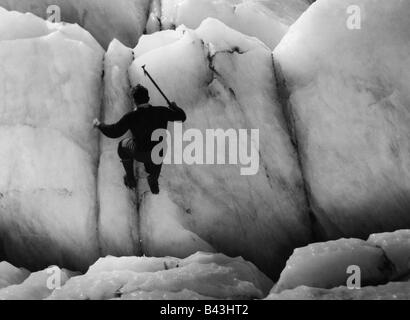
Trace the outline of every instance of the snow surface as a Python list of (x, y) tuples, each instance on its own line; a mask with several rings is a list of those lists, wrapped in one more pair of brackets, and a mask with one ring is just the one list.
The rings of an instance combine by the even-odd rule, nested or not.
[[(342, 237), (367, 237), (370, 233), (392, 231), (410, 227), (410, 126), (410, 20), (408, 14), (410, 7), (410, 1), (340, 0), (322, 0), (314, 3), (290, 29), (274, 52), (277, 76), (282, 87), (281, 96), (289, 99), (289, 118), (292, 123), (301, 158), (304, 175), (310, 196), (310, 203), (320, 226), (316, 234), (323, 239), (334, 239)], [(347, 9), (351, 4), (361, 8), (361, 30), (352, 30), (347, 27), (348, 16)]]
[(242, 299), (261, 298), (267, 295), (272, 282), (251, 264), (240, 258), (232, 259), (220, 254), (216, 255), (203, 253), (198, 253), (186, 259), (168, 258), (126, 257), (120, 258), (109, 257), (100, 259), (85, 275), (72, 278), (59, 290), (55, 290), (48, 299), (166, 299), (203, 299), (207, 298), (228, 299)]
[[(47, 8), (51, 5), (56, 5), (60, 7), (61, 13), (61, 20), (65, 22), (78, 24), (91, 33), (104, 48), (107, 48), (110, 42), (115, 38), (129, 46), (135, 46), (139, 38), (144, 31), (146, 24), (150, 0), (45, 0), (0, 0), (0, 7), (10, 10), (15, 10), (21, 12), (30, 12), (45, 19), (48, 19)], [(21, 28), (24, 25), (20, 24)]]
[[(271, 52), (263, 43), (229, 28), (217, 20), (207, 18), (195, 32), (180, 26), (174, 35), (169, 31), (143, 37), (135, 51), (137, 56), (129, 70), (132, 85), (141, 83), (149, 88), (153, 105), (164, 105), (163, 99), (142, 72), (143, 64), (173, 101), (174, 100), (187, 112), (188, 120), (184, 125), (184, 129), (197, 128), (201, 130), (223, 128), (247, 129), (260, 128), (260, 170), (255, 176), (241, 176), (239, 165), (165, 165), (160, 180), (161, 188), (168, 193), (161, 196), (159, 203), (170, 203), (167, 207), (172, 208), (171, 202), (177, 206), (169, 211), (176, 214), (175, 220), (213, 247), (216, 251), (235, 256), (241, 256), (253, 262), (265, 272), (271, 275), (278, 274), (294, 247), (307, 244), (310, 237), (309, 222), (301, 177), (296, 158), (276, 95)], [(154, 229), (151, 234), (161, 234), (162, 225), (148, 220), (157, 218), (156, 210), (148, 208), (148, 204), (158, 200), (154, 195), (148, 202), (140, 201), (141, 231), (146, 229), (142, 226), (150, 225)], [(153, 249), (151, 244), (159, 240), (150, 236), (150, 252), (165, 252), (160, 248)], [(141, 195), (148, 190), (144, 182), (138, 191)], [(203, 241), (197, 241), (199, 249), (203, 250)], [(186, 249), (191, 253), (192, 247), (189, 243)], [(180, 245), (182, 250), (187, 242), (183, 241)], [(165, 45), (160, 45), (162, 39)]]
[[(90, 130), (92, 119), (99, 116), (103, 50), (87, 32), (76, 26), (50, 25), (41, 19), (29, 14), (10, 13), (0, 7), (0, 20), (19, 26), (21, 20), (23, 28), (9, 28), (17, 40), (10, 40), (10, 34), (0, 32), (6, 39), (0, 38), (0, 102), (0, 232), (2, 240), (3, 253), (13, 264), (39, 268), (54, 264), (85, 268), (98, 257), (96, 233), (97, 206), (96, 195), (96, 175), (98, 156), (98, 135)], [(0, 23), (0, 31), (8, 27)]]
[(165, 0), (161, 1), (154, 1), (151, 10), (147, 30), (153, 32), (163, 29), (175, 29), (176, 26), (184, 25), (192, 29), (196, 29), (205, 19), (211, 17), (219, 20), (228, 26), (245, 34), (256, 37), (265, 43), (273, 49), (279, 42), (287, 31), (289, 26), (306, 10), (308, 6), (307, 2), (303, 0), (279, 1), (257, 0)]

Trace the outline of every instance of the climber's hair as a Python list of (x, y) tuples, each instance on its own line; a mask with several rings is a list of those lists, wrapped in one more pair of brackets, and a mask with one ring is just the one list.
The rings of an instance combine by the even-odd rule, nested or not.
[(131, 91), (131, 95), (136, 105), (148, 103), (150, 99), (148, 89), (143, 86), (139, 84), (137, 86), (133, 87)]

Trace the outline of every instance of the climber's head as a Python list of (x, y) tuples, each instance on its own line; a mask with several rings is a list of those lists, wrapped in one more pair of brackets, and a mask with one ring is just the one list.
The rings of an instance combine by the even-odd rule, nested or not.
[(147, 89), (143, 86), (139, 84), (133, 88), (131, 94), (136, 105), (138, 106), (146, 104), (150, 101), (149, 93)]

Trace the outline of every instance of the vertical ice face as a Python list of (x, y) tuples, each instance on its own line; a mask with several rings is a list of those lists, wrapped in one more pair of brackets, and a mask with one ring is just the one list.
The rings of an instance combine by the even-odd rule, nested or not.
[[(20, 14), (19, 19), (32, 19), (35, 23), (14, 30), (16, 40), (0, 40), (0, 231), (2, 253), (12, 263), (33, 268), (57, 264), (79, 269), (85, 268), (99, 256), (96, 236), (97, 218), (96, 175), (99, 149), (97, 132), (93, 133), (90, 127), (93, 118), (99, 116), (103, 50), (88, 33), (78, 27), (51, 26), (39, 18)], [(0, 8), (0, 22), (9, 19), (9, 12)]]
[[(136, 255), (140, 253), (139, 242), (137, 212), (137, 206), (134, 192), (125, 189), (123, 179), (124, 171), (117, 153), (117, 146), (120, 140), (129, 137), (129, 135), (115, 140), (101, 136), (100, 145), (100, 158), (98, 174), (99, 224), (99, 237), (102, 256), (108, 254), (121, 256), (125, 255)], [(115, 39), (110, 45), (104, 59), (104, 98), (102, 118), (105, 123), (115, 123), (120, 120), (123, 115), (131, 111), (133, 107), (129, 94), (130, 88), (128, 69), (133, 59), (132, 49), (125, 46)]]
[(22, 12), (30, 12), (45, 19), (51, 15), (46, 11), (51, 6), (58, 6), (61, 14), (61, 21), (72, 23), (76, 23), (91, 33), (104, 48), (107, 48), (110, 42), (115, 38), (129, 46), (135, 46), (144, 31), (147, 22), (150, 0), (60, 0), (0, 0), (0, 6), (10, 10), (16, 10)]
[[(304, 244), (310, 239), (309, 222), (301, 177), (295, 152), (291, 144), (280, 106), (277, 100), (270, 49), (254, 38), (250, 38), (231, 29), (215, 19), (208, 19), (195, 31), (182, 28), (176, 31), (181, 40), (175, 40), (168, 31), (166, 37), (160, 33), (146, 37), (164, 38), (165, 47), (158, 41), (141, 40), (142, 48), (136, 47), (135, 52), (145, 53), (136, 58), (130, 69), (131, 84), (141, 83), (149, 88), (153, 105), (161, 105), (165, 103), (151, 83), (143, 74), (141, 66), (145, 64), (147, 69), (158, 82), (164, 91), (186, 111), (188, 118), (182, 130), (197, 129), (205, 136), (207, 129), (239, 130), (246, 129), (249, 139), (250, 129), (259, 129), (260, 143), (258, 169), (254, 175), (244, 176), (240, 174), (241, 163), (228, 165), (197, 164), (165, 165), (160, 180), (162, 188), (168, 192), (170, 203), (174, 203), (179, 210), (171, 210), (184, 229), (191, 231), (208, 243), (216, 250), (233, 256), (240, 255), (253, 262), (270, 275), (277, 275), (293, 248)], [(159, 214), (149, 211), (143, 202), (139, 212), (145, 222)], [(143, 181), (139, 194), (147, 190)], [(152, 222), (153, 229), (161, 226)], [(155, 202), (159, 198), (154, 196), (150, 202)], [(156, 210), (169, 210), (156, 206)], [(179, 246), (185, 246), (183, 240)], [(170, 124), (171, 133), (174, 127)]]
[(220, 20), (228, 26), (247, 35), (256, 37), (262, 41), (272, 49), (276, 46), (287, 31), (289, 26), (307, 9), (308, 5), (306, 1), (302, 0), (273, 1), (261, 0), (168, 0), (164, 1), (153, 1), (147, 31), (157, 31), (161, 29), (174, 29), (178, 26), (183, 25), (192, 29), (198, 28), (202, 21), (209, 17)]
[(344, 236), (365, 237), (374, 232), (390, 231), (410, 227), (410, 44), (410, 5), (409, 1), (337, 0), (321, 0), (311, 6), (293, 26), (274, 51), (274, 58), (278, 77), (293, 126), (300, 153), (305, 179), (309, 190), (311, 205), (321, 227), (320, 235), (324, 238), (336, 238)]

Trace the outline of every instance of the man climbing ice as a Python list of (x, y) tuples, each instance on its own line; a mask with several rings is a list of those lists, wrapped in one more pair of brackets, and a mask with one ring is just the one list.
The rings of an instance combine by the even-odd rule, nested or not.
[(186, 113), (173, 102), (169, 102), (169, 108), (165, 107), (155, 107), (149, 104), (150, 99), (148, 90), (140, 84), (132, 89), (132, 96), (136, 106), (134, 110), (125, 115), (117, 123), (109, 125), (102, 123), (97, 119), (95, 119), (93, 125), (101, 131), (106, 137), (114, 139), (122, 137), (129, 129), (132, 134), (132, 138), (128, 138), (121, 141), (118, 146), (118, 154), (121, 160), (125, 170), (124, 182), (127, 187), (131, 189), (135, 189), (137, 184), (134, 174), (134, 160), (144, 163), (145, 169), (148, 174), (148, 184), (153, 194), (159, 194), (159, 187), (158, 180), (161, 172), (162, 164), (155, 164), (152, 158), (152, 151), (155, 146), (163, 141), (152, 141), (152, 133), (158, 129), (167, 129), (168, 122), (180, 121), (185, 123), (186, 119)]

